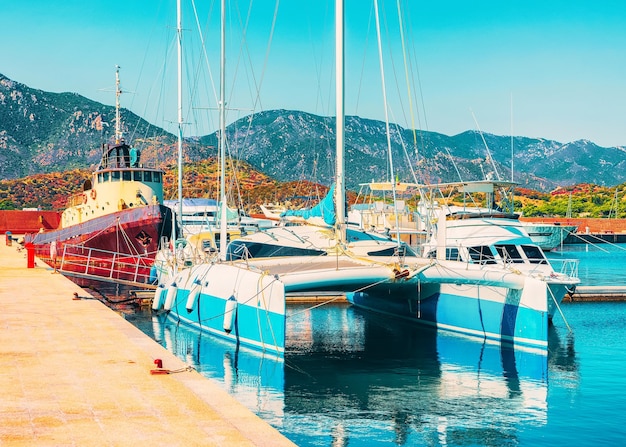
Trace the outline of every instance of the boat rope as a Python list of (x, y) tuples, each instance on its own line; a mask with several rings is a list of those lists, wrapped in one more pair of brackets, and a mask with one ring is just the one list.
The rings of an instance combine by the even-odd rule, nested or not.
[(546, 283), (546, 288), (547, 288), (555, 305), (564, 321), (567, 327), (569, 332), (571, 333), (573, 332), (564, 315), (557, 300), (549, 286)]

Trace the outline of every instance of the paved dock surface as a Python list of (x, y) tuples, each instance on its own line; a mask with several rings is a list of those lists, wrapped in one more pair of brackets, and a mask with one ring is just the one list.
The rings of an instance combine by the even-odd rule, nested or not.
[(173, 370), (184, 369), (186, 365), (115, 312), (96, 300), (73, 300), (74, 292), (85, 297), (88, 293), (38, 260), (36, 268), (28, 269), (25, 251), (18, 252), (16, 245), (7, 247), (3, 238), (0, 248), (0, 388), (0, 446), (269, 446), (274, 447), (295, 445), (224, 391), (215, 383), (192, 370), (173, 374), (151, 375), (155, 359), (162, 359), (164, 369)]

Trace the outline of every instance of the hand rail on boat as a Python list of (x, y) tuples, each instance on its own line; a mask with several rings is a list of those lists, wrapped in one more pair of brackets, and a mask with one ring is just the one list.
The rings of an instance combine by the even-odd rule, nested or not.
[(145, 284), (150, 283), (150, 270), (153, 264), (154, 253), (136, 254), (119, 253), (100, 249), (85, 247), (81, 245), (64, 244), (63, 251), (60, 261), (59, 271), (76, 273), (86, 277), (103, 278)]
[(579, 259), (552, 259), (551, 257), (548, 261), (555, 271), (561, 274), (576, 278), (578, 278), (579, 270)]

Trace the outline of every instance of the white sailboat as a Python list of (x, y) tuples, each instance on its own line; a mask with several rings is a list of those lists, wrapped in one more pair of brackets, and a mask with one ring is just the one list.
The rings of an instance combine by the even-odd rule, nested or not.
[[(501, 246), (491, 240), (478, 245), (480, 252), (489, 256), (489, 262), (484, 262), (480, 256), (448, 256), (461, 245), (470, 245), (473, 232), (467, 232), (456, 246), (450, 246), (445, 213), (438, 215), (436, 231), (433, 235), (433, 250), (428, 250), (429, 256), (418, 257), (404, 244), (383, 235), (350, 228), (345, 222), (343, 149), (343, 3), (336, 1), (337, 69), (337, 181), (335, 193), (336, 220), (332, 227), (301, 226), (277, 228), (241, 238), (229, 244), (227, 258), (266, 270), (283, 281), (287, 293), (324, 290), (343, 291), (352, 304), (373, 311), (489, 340), (545, 350), (548, 343), (548, 324), (564, 294), (578, 283), (578, 278), (555, 272), (542, 255), (539, 261), (532, 259), (518, 248), (529, 241), (521, 237)], [(489, 228), (494, 223), (483, 220), (481, 228)], [(520, 259), (531, 269), (522, 269)]]
[[(285, 333), (285, 291), (283, 282), (259, 270), (250, 268), (243, 264), (220, 264), (214, 257), (211, 261), (197, 259), (187, 264), (177, 256), (179, 249), (177, 240), (172, 253), (161, 258), (158, 277), (159, 284), (153, 300), (152, 310), (166, 312), (169, 318), (232, 341), (237, 344), (282, 355), (284, 351)], [(182, 216), (182, 126), (182, 88), (179, 80), (179, 216)], [(181, 0), (177, 0), (178, 29), (178, 75), (181, 80), (182, 54), (181, 35), (182, 31)], [(222, 71), (224, 73), (225, 3), (221, 0)], [(226, 211), (222, 206), (221, 223), (221, 241), (227, 240)], [(224, 156), (225, 123), (222, 110), (220, 123), (221, 151)], [(222, 75), (220, 107), (224, 108), (224, 76)], [(222, 163), (222, 179), (221, 200), (225, 204), (224, 185), (224, 167)], [(184, 245), (180, 249), (184, 253)]]

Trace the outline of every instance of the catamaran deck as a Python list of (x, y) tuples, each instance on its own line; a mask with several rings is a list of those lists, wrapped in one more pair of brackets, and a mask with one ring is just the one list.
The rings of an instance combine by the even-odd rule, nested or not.
[(174, 374), (152, 374), (155, 359), (162, 359), (164, 369), (172, 370), (184, 369), (186, 365), (119, 315), (96, 300), (72, 300), (75, 292), (84, 297), (87, 293), (38, 259), (36, 268), (27, 269), (26, 252), (0, 244), (0, 306), (3, 316), (0, 331), (0, 389), (4, 390), (0, 404), (0, 446), (50, 445), (118, 445), (225, 446), (294, 446), (291, 442), (207, 378), (189, 370)]

